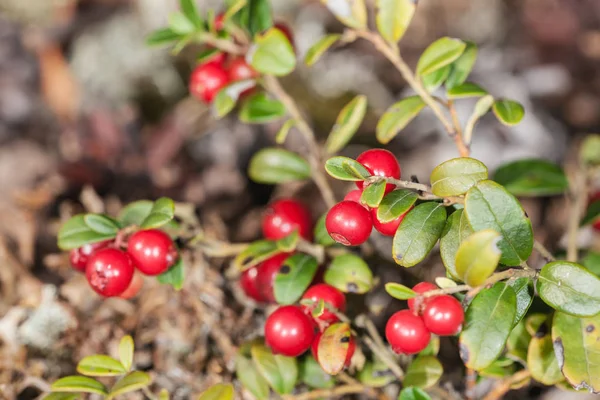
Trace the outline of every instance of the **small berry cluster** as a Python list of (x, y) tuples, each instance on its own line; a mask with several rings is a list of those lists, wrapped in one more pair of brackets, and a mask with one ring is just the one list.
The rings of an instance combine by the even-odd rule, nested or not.
[[(361, 203), (360, 200), (364, 186), (364, 181), (357, 181), (356, 184), (358, 188), (349, 192), (342, 201), (331, 208), (326, 216), (326, 228), (329, 234), (336, 242), (348, 246), (356, 246), (365, 242), (369, 237), (373, 227), (382, 234), (386, 236), (394, 236), (395, 233), (407, 212), (388, 222), (381, 222), (377, 217), (377, 208), (370, 209), (367, 205)], [(401, 175), (400, 166), (395, 156), (389, 151), (382, 149), (371, 149), (362, 153), (357, 157), (356, 161), (363, 165), (372, 176), (376, 176), (400, 179)], [(385, 188), (386, 194), (394, 190), (395, 186), (388, 183)]]
[[(392, 315), (386, 325), (385, 335), (392, 348), (397, 354), (415, 354), (425, 349), (431, 340), (431, 333), (441, 336), (453, 336), (460, 331), (464, 318), (464, 312), (460, 303), (457, 299), (449, 295), (441, 295), (424, 298), (418, 297), (407, 300), (409, 309), (399, 311)], [(419, 294), (438, 289), (435, 285), (427, 282), (421, 282), (413, 287), (413, 291)]]
[[(193, 70), (190, 76), (189, 85), (189, 92), (196, 98), (208, 104), (212, 103), (217, 93), (226, 86), (231, 83), (239, 81), (257, 78), (259, 75), (246, 61), (244, 57), (238, 56), (230, 58), (228, 53), (217, 51), (212, 54), (210, 58), (206, 59)], [(215, 30), (219, 33), (223, 32), (225, 27), (223, 14), (219, 14), (215, 19), (214, 24)], [(284, 33), (292, 44), (292, 36), (290, 30), (283, 24), (277, 23), (275, 27)], [(247, 95), (253, 91), (255, 87), (250, 87), (241, 94), (243, 96)]]
[(141, 288), (143, 281), (141, 274), (153, 276), (162, 274), (175, 264), (178, 257), (178, 251), (173, 241), (165, 232), (155, 229), (137, 231), (128, 238), (126, 251), (121, 250), (115, 241), (111, 240), (85, 245), (70, 252), (70, 260), (73, 267), (78, 270), (85, 273), (88, 282), (94, 291), (105, 297), (112, 297), (116, 296), (127, 299), (136, 295)]

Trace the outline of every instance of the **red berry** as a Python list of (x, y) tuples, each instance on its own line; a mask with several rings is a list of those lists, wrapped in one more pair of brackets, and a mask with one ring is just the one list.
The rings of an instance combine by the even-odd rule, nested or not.
[(268, 239), (277, 240), (289, 235), (293, 231), (298, 229), (301, 237), (308, 240), (312, 240), (312, 219), (309, 211), (303, 204), (293, 199), (281, 199), (270, 204), (263, 218), (262, 225), (263, 236)]
[[(353, 355), (356, 349), (356, 342), (353, 336), (350, 336), (348, 344), (348, 348), (344, 364), (346, 367), (350, 365)], [(323, 334), (322, 332), (318, 332), (315, 337), (311, 345), (311, 352), (315, 360), (319, 363), (318, 354), (318, 348), (320, 340)]]
[(362, 194), (362, 190), (358, 189), (356, 189), (351, 191), (346, 194), (343, 200), (348, 201), (352, 201), (357, 203), (364, 207), (365, 209), (370, 210), (370, 209), (367, 205), (360, 202), (360, 199)]
[(369, 238), (372, 228), (372, 219), (370, 213), (363, 207), (357, 203), (352, 201), (342, 201), (331, 208), (327, 214), (326, 219), (326, 228), (331, 238), (337, 242), (347, 246), (356, 246), (362, 244)]
[(406, 213), (402, 214), (398, 217), (388, 222), (380, 222), (377, 218), (377, 209), (371, 210), (373, 223), (374, 228), (382, 234), (386, 236), (394, 236), (398, 228), (406, 215), (412, 208), (412, 206)]
[(190, 77), (189, 86), (189, 91), (194, 97), (207, 103), (211, 103), (216, 95), (222, 88), (228, 84), (229, 80), (226, 71), (221, 66), (208, 62), (210, 63), (203, 64), (195, 68)]
[[(431, 283), (427, 282), (420, 282), (413, 287), (412, 290), (419, 294), (421, 294), (433, 290), (437, 290), (438, 288), (437, 286)], [(415, 306), (416, 299), (412, 298), (408, 300), (408, 306), (410, 310), (416, 313), (419, 313)], [(430, 297), (428, 298), (423, 298), (421, 304), (421, 309), (429, 302), (434, 298)]]
[(230, 81), (237, 81), (256, 78), (260, 75), (249, 65), (247, 63), (243, 57), (239, 57), (234, 59), (229, 63), (228, 68), (228, 74)]
[(293, 35), (290, 29), (286, 24), (278, 22), (280, 23), (274, 23), (274, 28), (275, 28), (281, 31), (286, 37), (294, 49), (295, 45), (294, 42)]
[[(401, 172), (400, 166), (395, 156), (390, 151), (383, 149), (371, 149), (364, 152), (357, 157), (356, 161), (363, 165), (371, 175), (395, 178), (400, 180)], [(385, 193), (391, 192), (396, 186), (388, 183), (386, 186)], [(359, 189), (363, 189), (364, 181), (356, 181), (356, 184)]]
[(281, 267), (285, 261), (290, 255), (290, 253), (281, 253), (267, 259), (257, 266), (258, 267), (256, 282), (258, 291), (263, 301), (270, 302), (275, 302), (274, 291), (274, 286), (275, 278)]
[(132, 280), (135, 269), (132, 261), (128, 254), (120, 250), (112, 248), (105, 248), (97, 251), (90, 257), (86, 269), (86, 277), (91, 287), (99, 294), (106, 297), (118, 296), (125, 292)]
[(214, 27), (217, 32), (222, 31), (224, 28), (224, 13), (220, 13), (215, 17), (214, 22)]
[(141, 289), (143, 285), (143, 277), (141, 273), (135, 272), (131, 282), (128, 287), (119, 297), (125, 299), (129, 299), (137, 295)]
[(429, 301), (425, 307), (423, 314), (423, 319), (424, 323), (430, 332), (442, 336), (449, 336), (458, 333), (464, 320), (464, 312), (461, 303), (454, 297), (447, 295), (436, 296), (436, 297)]
[(158, 275), (163, 273), (169, 269), (176, 261), (178, 257), (177, 248), (169, 236), (165, 232), (155, 229), (142, 230), (135, 233), (129, 238), (127, 252), (132, 258), (138, 270), (147, 275)]
[(259, 302), (265, 301), (259, 290), (258, 283), (258, 266), (254, 266), (242, 272), (240, 279), (240, 283), (241, 287), (246, 295), (256, 301)]
[(222, 68), (223, 68), (224, 65), (227, 59), (227, 54), (222, 52), (218, 52), (214, 53), (209, 57), (203, 60), (203, 65), (207, 65), (211, 64), (217, 67)]
[(318, 350), (319, 342), (321, 338), (323, 333), (319, 331), (315, 335), (315, 336), (311, 345), (311, 353), (314, 359), (318, 362)]
[[(313, 306), (302, 306), (304, 311), (310, 314), (312, 310), (320, 300), (324, 300), (325, 304), (341, 312), (344, 312), (346, 307), (346, 300), (344, 294), (334, 287), (324, 283), (311, 286), (302, 297), (302, 299), (309, 299), (315, 302)], [(332, 323), (338, 321), (337, 316), (333, 313), (325, 308), (324, 312), (319, 317), (315, 318), (328, 323)]]
[[(600, 191), (598, 191), (593, 194), (590, 197), (589, 203), (590, 205), (595, 202), (600, 202)], [(599, 232), (600, 232), (600, 217), (598, 217), (593, 223), (592, 225), (593, 229)]]
[(276, 310), (267, 318), (265, 326), (265, 340), (267, 345), (277, 354), (281, 354), (290, 357), (295, 357), (300, 355), (310, 348), (315, 336), (315, 325), (307, 315), (303, 313), (299, 307), (290, 305), (281, 307)]
[(431, 334), (420, 317), (415, 315), (409, 310), (403, 310), (393, 314), (386, 324), (386, 338), (392, 347), (393, 351), (399, 354), (415, 354), (426, 348), (430, 340)]
[(85, 272), (86, 266), (88, 261), (90, 257), (94, 252), (98, 250), (106, 247), (110, 245), (111, 241), (101, 241), (103, 242), (92, 243), (86, 244), (79, 248), (71, 250), (69, 255), (70, 257), (70, 261), (73, 267), (74, 268), (82, 272)]

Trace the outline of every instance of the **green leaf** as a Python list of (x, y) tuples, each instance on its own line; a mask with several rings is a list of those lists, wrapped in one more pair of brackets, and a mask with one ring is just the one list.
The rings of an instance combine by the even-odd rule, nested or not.
[[(243, 93), (256, 86), (256, 82), (252, 79), (244, 79), (246, 80), (236, 81), (231, 83), (223, 88), (218, 92), (212, 105), (212, 111), (213, 115), (216, 119), (220, 119), (229, 113), (233, 109)], [(262, 118), (267, 118), (266, 116), (271, 109), (267, 108), (271, 105), (271, 100), (267, 100), (266, 106), (254, 97), (251, 98), (255, 100), (248, 100), (248, 102), (253, 101), (253, 104), (244, 103), (245, 111), (248, 115), (244, 114), (243, 118), (257, 118), (258, 114)], [(247, 121), (251, 123), (255, 121)], [(240, 119), (242, 117), (240, 113)]]
[(499, 100), (496, 100), (493, 105), (493, 111), (499, 121), (508, 126), (512, 126), (518, 124), (522, 119), (524, 117), (525, 111), (522, 105), (516, 101), (510, 100), (503, 99)]
[(318, 269), (318, 261), (313, 257), (306, 254), (297, 253), (287, 258), (276, 275), (274, 283), (274, 296), (277, 303), (286, 305), (294, 303), (300, 299), (312, 281)]
[(315, 225), (314, 232), (314, 241), (318, 244), (327, 247), (335, 245), (336, 243), (330, 236), (326, 229), (325, 222), (326, 218), (326, 214), (323, 214), (317, 221)]
[(558, 311), (576, 316), (585, 317), (592, 316), (600, 313), (600, 279), (579, 264), (563, 261), (556, 261), (547, 264), (543, 267), (539, 275), (537, 283), (537, 290), (539, 295), (543, 301)]
[(312, 388), (325, 389), (331, 388), (335, 386), (335, 382), (332, 376), (328, 374), (323, 370), (315, 359), (311, 355), (307, 355), (299, 364), (299, 371), (300, 381)]
[(466, 43), (458, 39), (443, 37), (432, 43), (422, 54), (418, 62), (416, 71), (418, 75), (423, 76), (429, 74), (450, 64), (461, 56), (461, 54), (465, 51)]
[(357, 379), (366, 386), (380, 388), (378, 387), (384, 387), (395, 381), (396, 379), (386, 365), (379, 360), (375, 359), (374, 361), (368, 361), (358, 373)]
[(462, 54), (451, 65), (451, 71), (446, 83), (446, 87), (451, 90), (463, 84), (468, 77), (475, 63), (478, 51), (477, 46), (471, 42), (466, 42), (466, 47)]
[(498, 264), (501, 254), (497, 244), (501, 237), (499, 233), (490, 229), (486, 229), (474, 233), (464, 240), (460, 245), (456, 254), (456, 258), (455, 265), (458, 276), (468, 285), (473, 287), (482, 285), (485, 281), (495, 270)]
[(330, 154), (335, 153), (344, 148), (351, 139), (358, 129), (365, 116), (367, 108), (367, 98), (363, 95), (358, 95), (351, 100), (340, 112), (325, 145), (326, 151)]
[(381, 223), (389, 222), (408, 212), (414, 205), (418, 197), (418, 195), (413, 191), (405, 189), (401, 189), (399, 190), (394, 190), (383, 197), (377, 209), (377, 218)]
[(51, 391), (68, 392), (75, 392), (94, 393), (104, 395), (108, 394), (106, 387), (95, 379), (83, 376), (68, 376), (55, 381), (51, 386)]
[(146, 372), (138, 371), (132, 371), (126, 375), (116, 382), (114, 386), (112, 387), (107, 400), (115, 397), (116, 396), (120, 395), (141, 389), (150, 385), (152, 381), (150, 377)]
[(266, 184), (275, 184), (298, 180), (302, 180), (310, 178), (311, 172), (310, 167), (307, 161), (299, 155), (287, 150), (276, 148), (265, 148), (255, 153), (250, 162), (248, 172), (251, 179), (256, 182)]
[(409, 365), (403, 382), (403, 386), (411, 386), (426, 389), (435, 385), (441, 377), (443, 373), (443, 368), (439, 360), (433, 356), (419, 356)]
[(386, 180), (379, 180), (365, 187), (362, 193), (360, 198), (360, 202), (372, 208), (378, 207), (384, 196), (386, 187)]
[(152, 209), (154, 203), (149, 200), (140, 200), (131, 203), (124, 207), (121, 211), (118, 216), (118, 220), (122, 226), (137, 225), (137, 226), (141, 225), (144, 220), (150, 213)]
[(370, 174), (363, 165), (348, 157), (337, 156), (328, 159), (325, 164), (325, 168), (328, 174), (334, 178), (346, 181), (360, 181), (364, 180), (370, 176)]
[(582, 226), (585, 225), (595, 222), (599, 217), (600, 219), (600, 200), (597, 200), (591, 203), (590, 203), (587, 209), (585, 214), (582, 219), (581, 224)]
[(299, 238), (299, 234), (298, 229), (296, 229), (286, 236), (276, 241), (276, 245), (278, 249), (282, 252), (291, 252), (295, 250), (298, 243)]
[(489, 289), (484, 289), (474, 298), (466, 312), (464, 325), (459, 341), (460, 355), (466, 366), (475, 370), (480, 370), (489, 366), (501, 353), (512, 330), (516, 312), (516, 296), (514, 290), (503, 282), (499, 282)]
[(422, 77), (422, 83), (424, 88), (430, 93), (436, 90), (442, 85), (449, 75), (451, 68), (450, 64), (444, 67)]
[(334, 44), (340, 39), (342, 35), (338, 34), (328, 34), (317, 41), (307, 52), (305, 58), (305, 63), (307, 66), (311, 66), (318, 61), (323, 54)]
[(257, 71), (261, 73), (278, 76), (282, 76), (287, 75), (293, 71), (296, 65), (296, 56), (292, 46), (283, 32), (275, 28), (270, 28), (265, 32), (257, 36), (246, 56), (246, 61)]
[(427, 256), (438, 240), (444, 228), (446, 219), (446, 210), (442, 204), (434, 202), (427, 202), (417, 206), (405, 216), (396, 233), (393, 240), (393, 255), (395, 262), (405, 267), (411, 267), (419, 263)]
[(333, 323), (325, 329), (319, 339), (317, 352), (319, 363), (325, 372), (331, 375), (336, 375), (344, 369), (349, 349), (351, 337), (351, 329), (349, 323)]
[(233, 262), (233, 264), (238, 270), (243, 271), (262, 262), (280, 252), (277, 246), (276, 242), (268, 240), (260, 240), (254, 242), (236, 256)]
[(174, 217), (174, 211), (175, 207), (174, 202), (170, 198), (162, 197), (155, 201), (150, 212), (141, 224), (140, 227), (143, 229), (151, 229), (158, 228), (166, 224), (171, 221)]
[(577, 318), (557, 311), (554, 316), (552, 327), (552, 338), (554, 345), (554, 349), (560, 369), (567, 380), (575, 389), (587, 389), (592, 392), (600, 393), (600, 315), (588, 318)]
[(95, 231), (85, 223), (85, 214), (77, 214), (62, 225), (58, 233), (58, 247), (63, 250), (69, 250), (81, 247), (86, 244), (99, 242), (114, 238), (117, 233), (104, 233)]
[(133, 338), (129, 335), (125, 335), (120, 341), (118, 350), (120, 363), (128, 372), (131, 368), (133, 363), (134, 349), (134, 343)]
[(248, 0), (247, 4), (244, 6), (236, 16), (240, 26), (241, 26), (247, 29), (251, 37), (268, 29), (273, 25), (271, 8), (269, 0)]
[(487, 91), (475, 83), (466, 82), (447, 90), (447, 97), (452, 100), (459, 99), (474, 97), (481, 97), (487, 95), (488, 93)]
[(569, 183), (561, 167), (548, 161), (539, 159), (524, 159), (505, 164), (498, 168), (494, 176), (494, 180), (505, 187), (508, 191), (517, 196), (543, 196), (558, 195), (563, 193), (568, 190)]
[(285, 141), (290, 130), (296, 123), (294, 119), (289, 119), (283, 124), (278, 132), (275, 137), (275, 140), (277, 144), (283, 144)]
[(232, 384), (219, 383), (212, 386), (201, 394), (198, 400), (234, 400), (234, 388)]
[(456, 269), (456, 254), (461, 243), (472, 234), (472, 230), (464, 214), (464, 210), (458, 210), (451, 214), (446, 223), (440, 239), (440, 252), (443, 263), (449, 276), (457, 280), (461, 280)]
[(492, 181), (486, 180), (479, 182), (467, 192), (465, 200), (465, 212), (469, 223), (475, 232), (485, 229), (492, 229), (502, 234), (502, 239), (498, 242), (498, 246), (502, 252), (500, 263), (509, 266), (516, 266), (527, 260), (533, 250), (533, 235), (531, 222), (517, 199), (500, 185)]
[(197, 29), (194, 25), (185, 15), (180, 12), (175, 12), (170, 14), (168, 18), (169, 23), (169, 27), (175, 32), (181, 35), (186, 35), (192, 33)]
[(411, 96), (403, 99), (389, 107), (379, 120), (376, 129), (376, 137), (379, 142), (383, 144), (387, 144), (418, 115), (425, 105), (424, 102), (420, 96)]
[(526, 328), (525, 321), (521, 320), (513, 329), (508, 338), (507, 343), (508, 355), (514, 358), (521, 360), (522, 362), (526, 362), (528, 349), (531, 336), (528, 332)]
[(164, 28), (151, 32), (146, 38), (146, 44), (150, 46), (162, 45), (170, 43), (180, 39), (182, 36), (174, 31), (170, 28)]
[(553, 385), (561, 382), (564, 378), (561, 372), (554, 352), (552, 338), (550, 334), (548, 334), (541, 337), (534, 337), (532, 338), (528, 348), (527, 359), (527, 367), (531, 373), (532, 378), (545, 385)]
[(321, 0), (334, 15), (338, 19), (345, 25), (352, 28), (361, 29), (365, 28), (367, 25), (367, 12), (364, 0)]
[(94, 231), (100, 234), (112, 235), (116, 235), (121, 227), (118, 222), (107, 216), (100, 214), (84, 214), (84, 221), (87, 226)]
[(432, 172), (430, 178), (433, 193), (439, 197), (456, 196), (461, 195), (465, 193), (478, 182), (488, 178), (488, 171), (486, 166), (481, 161), (467, 157), (462, 157), (446, 161), (436, 167)]
[(532, 280), (523, 276), (522, 278), (511, 279), (505, 283), (512, 287), (516, 294), (517, 302), (517, 311), (515, 317), (514, 325), (516, 326), (521, 320), (525, 315), (529, 309), (533, 301), (533, 293)]
[(277, 393), (282, 394), (291, 393), (295, 386), (298, 376), (298, 371), (296, 359), (292, 357), (287, 357), (280, 355), (273, 355), (267, 347), (261, 344), (254, 344), (251, 349), (252, 359), (256, 368), (269, 384)]
[(118, 360), (106, 355), (91, 355), (83, 358), (77, 365), (77, 372), (84, 375), (91, 376), (117, 376), (125, 374), (127, 372), (127, 368), (122, 365)]
[(390, 296), (400, 300), (407, 300), (416, 296), (416, 293), (411, 289), (404, 285), (397, 283), (390, 282), (385, 284), (385, 290)]
[(478, 372), (482, 377), (499, 378), (504, 378), (513, 375), (516, 369), (515, 367), (514, 360), (507, 358), (500, 358), (495, 361), (488, 367)]
[(173, 266), (163, 273), (157, 276), (157, 280), (162, 284), (167, 284), (171, 285), (174, 289), (178, 291), (182, 289), (183, 287), (185, 277), (184, 264), (183, 260), (180, 256), (177, 261)]
[(47, 395), (42, 399), (45, 400), (77, 400), (80, 396), (79, 394), (67, 393), (59, 392), (55, 392)]
[(285, 106), (278, 100), (269, 98), (267, 94), (262, 91), (251, 96), (243, 101), (239, 114), (240, 121), (247, 123), (254, 123), (261, 124), (275, 121), (283, 117), (286, 113)]
[(203, 26), (203, 22), (200, 16), (196, 7), (195, 0), (180, 0), (180, 6), (182, 12), (185, 16), (196, 28), (201, 29)]
[(377, 27), (382, 37), (389, 42), (394, 44), (400, 40), (410, 24), (416, 8), (416, 1), (412, 0), (377, 0), (377, 14), (376, 19)]
[(472, 132), (478, 120), (482, 117), (489, 111), (492, 106), (494, 102), (494, 97), (488, 94), (480, 98), (475, 104), (474, 109), (465, 126), (464, 132)]
[(368, 292), (374, 285), (372, 272), (366, 262), (359, 257), (353, 254), (345, 254), (334, 257), (324, 274), (324, 282), (335, 287), (339, 290), (345, 293), (356, 293), (360, 294)]
[(398, 400), (431, 400), (431, 398), (426, 392), (419, 388), (413, 387), (407, 387), (401, 390), (399, 395)]
[(592, 251), (589, 251), (583, 258), (581, 262), (583, 266), (584, 266), (591, 272), (597, 276), (600, 276), (600, 253)]
[(527, 317), (525, 321), (525, 325), (526, 329), (530, 336), (535, 336), (543, 325), (547, 323), (548, 315), (540, 313), (536, 313)]
[(593, 134), (585, 137), (581, 145), (579, 152), (579, 157), (582, 162), (586, 164), (593, 165), (600, 165), (600, 134)]
[(247, 358), (239, 352), (235, 359), (236, 369), (236, 374), (237, 378), (247, 390), (251, 392), (258, 400), (269, 400), (269, 384), (263, 376), (258, 371), (251, 360)]

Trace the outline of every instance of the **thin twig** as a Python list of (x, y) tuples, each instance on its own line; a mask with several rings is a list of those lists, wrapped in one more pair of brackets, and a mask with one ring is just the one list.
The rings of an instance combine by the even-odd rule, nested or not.
[(512, 385), (516, 383), (520, 382), (530, 377), (530, 372), (526, 369), (515, 373), (515, 374), (500, 382), (482, 399), (485, 400), (498, 400), (503, 398), (506, 393), (510, 390)]
[(371, 389), (361, 384), (348, 384), (329, 389), (319, 389), (298, 395), (289, 395), (283, 396), (283, 399), (288, 400), (311, 400), (323, 398), (327, 398), (340, 397), (346, 395), (363, 393), (365, 394)]
[(319, 264), (323, 263), (325, 259), (325, 247), (321, 245), (312, 243), (302, 238), (299, 238), (296, 248), (299, 251), (311, 255), (316, 259)]
[(465, 384), (466, 387), (465, 394), (467, 400), (471, 400), (474, 398), (475, 392), (475, 388), (477, 380), (477, 375), (476, 371), (468, 367), (466, 371)]
[(579, 166), (578, 170), (575, 173), (572, 181), (570, 195), (570, 205), (567, 235), (567, 260), (573, 262), (577, 262), (578, 258), (578, 248), (577, 241), (581, 216), (584, 210), (588, 195), (586, 182), (587, 180), (587, 172), (583, 166)]
[(219, 38), (207, 32), (203, 32), (198, 35), (198, 40), (203, 43), (205, 43), (225, 52), (228, 53), (240, 55), (245, 54), (247, 50), (245, 47), (236, 45), (233, 41), (228, 40)]
[(387, 366), (398, 379), (402, 380), (404, 376), (404, 373), (402, 369), (394, 359), (390, 355), (387, 350), (376, 345), (374, 341), (370, 337), (366, 336), (362, 340), (377, 357), (377, 358)]
[(428, 185), (415, 182), (401, 180), (387, 177), (375, 176), (371, 176), (365, 180), (367, 186), (377, 181), (384, 180), (388, 183), (394, 185), (398, 188), (402, 188), (416, 190), (420, 200), (443, 200), (445, 205), (450, 205), (458, 203), (463, 204), (464, 202), (464, 197), (457, 196), (443, 197), (439, 197), (431, 192), (432, 188)]
[(534, 242), (534, 248), (546, 261), (547, 262), (555, 261), (555, 258), (549, 250), (540, 242), (536, 240)]

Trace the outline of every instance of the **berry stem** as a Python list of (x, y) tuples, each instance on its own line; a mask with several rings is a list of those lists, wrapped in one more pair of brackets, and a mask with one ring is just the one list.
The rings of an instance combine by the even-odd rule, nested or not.
[(534, 242), (534, 248), (545, 260), (547, 262), (555, 261), (555, 258), (549, 250), (540, 242), (536, 240)]
[(314, 244), (302, 238), (299, 238), (296, 248), (299, 251), (308, 254), (312, 256), (316, 259), (319, 264), (322, 264), (325, 260), (325, 250), (324, 246), (318, 244)]
[(238, 46), (232, 41), (219, 38), (212, 34), (207, 32), (203, 32), (198, 35), (198, 41), (212, 46), (221, 50), (225, 52), (238, 55), (242, 55), (246, 53), (246, 49), (242, 46)]
[(518, 372), (499, 382), (482, 400), (497, 400), (502, 399), (507, 392), (510, 391), (513, 384), (521, 382), (530, 377), (531, 375), (530, 371), (526, 369)]
[(584, 165), (578, 165), (572, 176), (569, 180), (570, 184), (569, 201), (569, 216), (567, 228), (567, 260), (571, 262), (578, 262), (578, 243), (577, 243), (580, 221), (586, 206), (588, 195), (588, 186), (587, 184), (589, 172)]
[(429, 185), (409, 181), (405, 181), (389, 177), (371, 176), (365, 180), (367, 186), (378, 181), (383, 180), (390, 184), (392, 184), (399, 188), (411, 189), (417, 191), (421, 200), (443, 200), (445, 205), (449, 206), (457, 203), (464, 204), (464, 197), (457, 196), (445, 197), (440, 197), (433, 194)]

